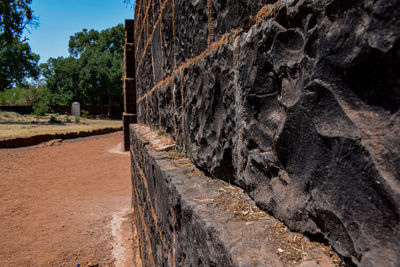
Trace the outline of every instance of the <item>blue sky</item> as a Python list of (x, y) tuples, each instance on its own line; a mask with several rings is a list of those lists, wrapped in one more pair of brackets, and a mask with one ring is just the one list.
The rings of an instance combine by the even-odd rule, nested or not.
[(112, 27), (120, 23), (124, 23), (124, 19), (132, 19), (134, 16), (133, 8), (123, 3), (123, 0), (33, 0), (31, 5), (35, 16), (39, 17), (39, 28), (31, 30), (31, 33), (26, 33), (26, 36), (33, 52), (40, 55), (40, 63), (46, 62), (49, 57), (68, 56), (68, 45), (69, 37), (75, 33), (83, 30), (83, 28), (101, 30)]

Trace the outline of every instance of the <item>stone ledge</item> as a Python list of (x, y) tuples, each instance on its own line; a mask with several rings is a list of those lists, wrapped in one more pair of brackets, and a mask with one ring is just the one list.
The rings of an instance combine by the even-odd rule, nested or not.
[(222, 180), (209, 178), (193, 165), (185, 155), (177, 150), (173, 139), (163, 135), (145, 125), (130, 124), (130, 133), (133, 195), (132, 202), (135, 211), (134, 218), (138, 231), (141, 256), (144, 266), (337, 266), (341, 259), (328, 247), (320, 243), (312, 242), (306, 237), (298, 233), (292, 232), (282, 223), (259, 209), (243, 190)]

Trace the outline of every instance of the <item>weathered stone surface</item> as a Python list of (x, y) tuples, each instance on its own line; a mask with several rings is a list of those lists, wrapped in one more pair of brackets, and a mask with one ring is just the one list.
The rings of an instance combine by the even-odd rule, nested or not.
[(210, 0), (211, 4), (211, 12), (213, 32), (213, 41), (217, 41), (224, 33), (230, 32), (234, 29), (245, 27), (250, 24), (259, 11), (264, 5), (269, 4), (277, 2), (273, 0), (226, 0), (227, 1)]
[(269, 266), (273, 267), (310, 266), (332, 267), (339, 263), (340, 259), (329, 247), (316, 242), (312, 242), (300, 234), (291, 232), (279, 221), (257, 208), (254, 202), (238, 187), (233, 186), (219, 179), (211, 179), (203, 174), (185, 157), (175, 158), (168, 151), (174, 147), (174, 140), (165, 136), (159, 136), (155, 130), (143, 125), (131, 125), (131, 149), (134, 219), (139, 235), (141, 256), (144, 266)]
[(157, 90), (154, 90), (148, 95), (147, 100), (148, 104), (147, 105), (147, 112), (146, 123), (150, 125), (154, 128), (158, 128), (159, 126), (159, 111), (158, 94)]
[(162, 51), (163, 53), (162, 64), (155, 66), (161, 68), (162, 67), (163, 79), (171, 75), (174, 69), (174, 59), (175, 55), (174, 46), (173, 28), (172, 5), (172, 1), (168, 1), (164, 9), (163, 14), (161, 18), (161, 33), (156, 33), (162, 35)]
[(160, 107), (163, 107), (163, 112), (160, 112), (160, 125), (164, 125), (165, 131), (171, 134), (175, 134), (175, 130), (176, 124), (174, 121), (174, 112), (175, 112), (173, 91), (172, 88), (173, 84), (167, 84), (169, 85), (162, 86), (160, 87), (159, 92), (160, 100), (159, 98), (160, 104), (159, 102)]
[(198, 55), (207, 48), (208, 32), (208, 28), (207, 1), (189, 0), (174, 0), (175, 6), (175, 32), (176, 58), (177, 66)]
[(154, 79), (153, 65), (152, 63), (151, 48), (152, 47), (148, 46), (146, 51), (148, 52), (145, 55), (142, 59), (142, 64), (139, 70), (141, 74), (142, 75), (137, 76), (137, 97), (141, 97), (147, 93), (150, 89), (154, 87), (155, 84)]
[(153, 69), (154, 80), (155, 84), (156, 84), (162, 80), (163, 80), (163, 61), (161, 45), (162, 40), (161, 37), (161, 25), (160, 23), (156, 25), (151, 44), (152, 50), (152, 59), (154, 68)]
[(235, 101), (233, 91), (234, 89), (232, 68), (233, 52), (230, 46), (225, 46), (213, 52), (207, 59), (202, 59), (196, 64), (185, 69), (183, 84), (186, 94), (184, 94), (185, 104), (185, 135), (188, 152), (192, 158), (196, 159), (196, 163), (201, 169), (214, 176), (228, 181), (232, 180), (234, 168), (232, 159), (233, 151), (233, 139), (235, 124), (234, 120), (235, 116)]
[[(159, 89), (159, 102), (152, 96), (147, 116), (148, 124), (154, 125), (155, 103), (159, 104), (161, 127), (173, 135), (181, 146), (186, 148), (189, 158), (206, 174), (235, 183), (244, 189), (259, 206), (283, 221), (293, 230), (304, 232), (319, 240), (326, 240), (348, 261), (360, 266), (397, 266), (400, 260), (400, 48), (400, 0), (356, 1), (323, 1), (301, 0), (291, 5), (282, 5), (265, 19), (249, 19), (265, 1), (212, 1), (213, 40), (236, 27), (243, 27), (242, 31), (200, 59), (192, 62)], [(207, 46), (209, 20), (206, 1), (175, 1), (176, 47), (177, 65), (201, 53)], [(154, 84), (147, 76), (146, 68), (138, 73), (143, 81), (142, 91)], [(138, 107), (139, 121), (144, 122), (143, 118), (144, 100)]]
[(138, 103), (137, 104), (137, 115), (138, 121), (142, 122), (146, 122), (146, 101), (142, 101)]

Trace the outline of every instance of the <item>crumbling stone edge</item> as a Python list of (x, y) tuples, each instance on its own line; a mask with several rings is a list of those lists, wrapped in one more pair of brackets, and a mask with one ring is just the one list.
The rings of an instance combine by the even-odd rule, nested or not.
[(131, 155), (133, 220), (137, 227), (141, 259), (144, 266), (304, 266), (339, 266), (342, 262), (332, 248), (317, 242), (312, 242), (302, 234), (292, 232), (281, 222), (258, 208), (243, 190), (222, 180), (208, 177), (194, 166), (192, 162), (177, 148), (173, 139), (156, 131), (145, 125), (130, 124), (130, 149)]

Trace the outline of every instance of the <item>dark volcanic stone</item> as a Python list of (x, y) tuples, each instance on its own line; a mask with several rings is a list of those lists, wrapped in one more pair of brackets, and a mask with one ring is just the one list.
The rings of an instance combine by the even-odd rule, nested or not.
[(147, 98), (148, 104), (147, 112), (146, 123), (150, 125), (154, 128), (159, 128), (159, 111), (158, 94), (157, 90), (153, 90), (148, 96)]
[(184, 97), (185, 101), (185, 124), (186, 140), (188, 153), (193, 161), (201, 168), (215, 177), (229, 181), (233, 179), (234, 175), (233, 158), (233, 139), (235, 123), (234, 120), (235, 115), (233, 75), (232, 68), (232, 64), (233, 52), (230, 46), (224, 46), (215, 51), (205, 60), (201, 60), (196, 64), (185, 69), (183, 87), (185, 91)]
[(139, 72), (143, 75), (139, 75), (137, 79), (137, 94), (138, 98), (144, 96), (148, 91), (154, 87), (154, 76), (151, 51), (151, 46), (148, 46), (147, 51), (148, 51), (143, 58), (142, 64), (140, 67)]
[[(286, 223), (291, 229), (309, 234), (313, 238), (327, 241), (343, 256), (359, 266), (397, 266), (400, 260), (400, 22), (400, 0), (354, 1), (339, 0), (333, 1), (300, 0), (289, 6), (284, 4), (268, 18), (243, 31), (223, 45), (187, 67), (172, 79), (169, 85), (160, 88), (160, 103), (152, 95), (147, 119), (149, 124), (156, 126), (156, 105), (160, 105), (161, 128), (173, 134), (180, 145), (186, 148), (189, 158), (207, 174), (235, 183), (245, 189), (260, 207)], [(176, 46), (177, 66), (188, 59), (198, 55), (207, 47), (207, 1), (175, 1)], [(215, 38), (237, 27), (243, 27), (266, 1), (212, 1)], [(151, 62), (147, 57), (139, 74), (139, 96), (154, 85)], [(165, 44), (166, 54), (163, 62), (171, 62), (170, 48)], [(139, 121), (143, 121), (143, 111), (145, 106), (142, 102), (138, 107)], [(171, 63), (163, 63), (167, 72), (171, 71)], [(167, 27), (164, 34), (171, 35)]]
[(137, 118), (139, 122), (145, 123), (146, 121), (146, 102), (144, 101), (140, 101), (142, 102), (137, 103)]
[[(163, 79), (171, 75), (174, 69), (174, 60), (175, 54), (174, 50), (173, 29), (172, 5), (172, 1), (169, 1), (166, 5), (161, 18), (161, 25), (162, 47), (163, 54), (162, 63), (157, 67), (162, 68), (163, 75)], [(157, 34), (161, 34), (158, 31)]]
[[(173, 135), (175, 139), (179, 144), (184, 145), (185, 141), (184, 140), (184, 122), (183, 124), (184, 116), (184, 110), (183, 103), (182, 98), (183, 100), (182, 92), (184, 92), (185, 87), (182, 87), (182, 78), (181, 78), (183, 74), (180, 72), (174, 77), (172, 85), (172, 93), (173, 103), (175, 108), (174, 109), (173, 115), (174, 121), (175, 135)], [(164, 113), (163, 109), (161, 112)]]
[(163, 67), (162, 69), (163, 63), (162, 65), (163, 60), (162, 56), (161, 39), (161, 28), (160, 24), (157, 24), (154, 31), (153, 38), (151, 43), (153, 62), (154, 76), (154, 80), (155, 84), (156, 84), (162, 80), (163, 80)]
[(218, 41), (219, 38), (224, 34), (238, 28), (245, 28), (251, 21), (251, 17), (254, 17), (258, 12), (264, 5), (270, 4), (276, 2), (273, 0), (261, 0), (257, 1), (251, 0), (227, 0), (223, 1), (211, 0), (212, 10), (211, 14), (213, 22), (213, 29), (214, 37), (213, 41)]
[[(306, 261), (311, 266), (332, 266), (332, 262), (338, 258), (327, 246), (312, 242), (300, 234), (290, 232), (281, 222), (258, 209), (253, 201), (238, 187), (218, 179), (212, 179), (204, 175), (186, 158), (176, 159), (168, 158), (168, 153), (160, 150), (160, 144), (167, 143), (171, 144), (172, 139), (165, 136), (157, 136), (156, 131), (147, 126), (130, 124), (133, 197), (132, 202), (134, 222), (138, 230), (141, 256), (144, 266), (261, 266), (282, 267), (304, 266), (297, 263)], [(317, 259), (323, 257), (325, 264), (317, 265)], [(286, 253), (280, 253), (279, 250), (285, 249)], [(313, 255), (314, 260), (310, 260), (309, 255)], [(316, 247), (320, 251), (326, 251), (318, 253)]]
[[(238, 63), (239, 76), (238, 83), (245, 111), (238, 120), (244, 118), (242, 143), (238, 145), (244, 163), (235, 166), (245, 166), (242, 173), (237, 171), (236, 182), (249, 190), (250, 194), (259, 205), (281, 219), (293, 229), (316, 236), (323, 235), (341, 255), (350, 257), (357, 265), (367, 251), (382, 251), (391, 246), (387, 255), (399, 255), (400, 234), (399, 221), (400, 200), (398, 181), (399, 173), (400, 143), (394, 139), (400, 131), (398, 93), (399, 55), (394, 53), (398, 48), (400, 28), (393, 28), (388, 36), (396, 36), (385, 51), (373, 48), (367, 39), (369, 26), (364, 26), (361, 20), (371, 16), (370, 6), (365, 7), (361, 1), (350, 4), (339, 4), (340, 8), (329, 5), (325, 8), (326, 17), (320, 7), (313, 7), (312, 2), (302, 1), (292, 8), (282, 7), (276, 18), (283, 24), (277, 24), (272, 18), (251, 30), (241, 38), (240, 52), (244, 59)], [(379, 253), (370, 253), (368, 257), (373, 257), (378, 262)], [(397, 17), (398, 5), (392, 12), (392, 18)], [(295, 18), (306, 18), (311, 13), (314, 19), (300, 20)], [(383, 1), (375, 6), (387, 6)], [(274, 37), (271, 45), (271, 33)], [(319, 22), (309, 24), (313, 20)]]
[(177, 66), (180, 66), (184, 62), (198, 55), (207, 48), (208, 32), (208, 24), (207, 3), (206, 1), (190, 0), (174, 0), (175, 4), (175, 30), (176, 56)]
[(163, 108), (160, 112), (160, 121), (161, 125), (164, 125), (165, 132), (171, 135), (175, 136), (175, 132), (174, 115), (175, 110), (174, 106), (173, 95), (173, 87), (172, 83), (167, 85), (163, 86), (160, 87), (159, 92), (160, 100), (159, 98), (160, 103), (160, 107), (164, 107)]

